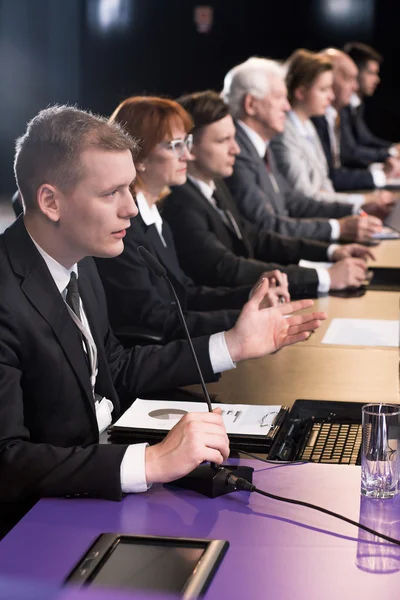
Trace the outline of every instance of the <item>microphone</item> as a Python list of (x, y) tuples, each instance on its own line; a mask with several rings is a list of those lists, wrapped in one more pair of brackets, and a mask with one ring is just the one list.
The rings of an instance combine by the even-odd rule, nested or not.
[[(244, 466), (229, 466), (229, 471), (224, 467), (212, 463), (200, 465), (186, 476), (171, 483), (183, 488), (193, 490), (212, 498), (220, 496), (239, 489), (236, 483), (240, 480), (247, 480), (247, 482), (252, 482), (252, 478), (253, 468)], [(160, 263), (146, 248), (140, 246), (136, 249), (146, 265), (155, 275), (164, 279), (168, 285), (175, 302), (180, 322), (184, 331), (200, 380), (204, 397), (208, 407), (209, 412), (213, 412), (210, 398), (192, 341), (184, 316), (180, 302), (173, 285), (168, 276), (166, 270)]]
[(177, 309), (180, 322), (185, 333), (190, 349), (200, 380), (205, 400), (207, 404), (209, 412), (212, 412), (211, 402), (207, 388), (205, 384), (203, 376), (193, 345), (179, 300), (173, 285), (167, 275), (166, 270), (158, 261), (147, 249), (140, 245), (137, 250), (142, 259), (148, 267), (156, 276), (161, 277), (166, 281), (170, 289), (176, 304)]

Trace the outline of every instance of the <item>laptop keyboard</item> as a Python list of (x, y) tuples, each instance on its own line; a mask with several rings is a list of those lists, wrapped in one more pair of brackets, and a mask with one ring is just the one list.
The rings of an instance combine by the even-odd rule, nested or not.
[(362, 428), (361, 424), (351, 423), (313, 423), (307, 442), (298, 459), (312, 462), (336, 464), (346, 464), (355, 465), (360, 463), (357, 460), (359, 456), (362, 442)]

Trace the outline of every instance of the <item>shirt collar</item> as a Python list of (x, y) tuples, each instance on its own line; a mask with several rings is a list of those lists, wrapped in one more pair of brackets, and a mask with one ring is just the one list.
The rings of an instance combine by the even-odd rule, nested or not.
[(161, 229), (163, 222), (162, 218), (155, 203), (150, 207), (145, 197), (142, 192), (137, 192), (136, 199), (141, 217), (146, 225), (149, 226), (153, 224), (156, 225), (157, 229)]
[(360, 97), (355, 93), (353, 93), (350, 100), (350, 104), (352, 108), (356, 108), (360, 106), (362, 102), (361, 101)]
[(292, 110), (287, 112), (287, 116), (293, 124), (298, 132), (304, 137), (308, 139), (315, 136), (315, 131), (312, 124), (308, 118), (305, 122), (301, 121), (297, 114)]
[(78, 279), (78, 266), (76, 262), (70, 269), (66, 268), (49, 255), (48, 253), (41, 248), (28, 232), (30, 236), (32, 241), (40, 254), (44, 260), (57, 287), (61, 295), (65, 290), (69, 283), (71, 274), (73, 271)]
[(260, 158), (264, 158), (270, 141), (263, 140), (261, 136), (250, 127), (239, 119), (237, 122), (247, 135), (250, 140), (253, 144), (256, 150), (260, 157)]
[(216, 188), (215, 184), (212, 180), (211, 185), (210, 185), (188, 174), (188, 179), (195, 185), (199, 188), (202, 193), (209, 201), (212, 199), (214, 192)]
[(337, 110), (331, 105), (327, 107), (326, 111), (325, 116), (328, 122), (331, 126), (334, 126), (335, 121), (338, 114)]

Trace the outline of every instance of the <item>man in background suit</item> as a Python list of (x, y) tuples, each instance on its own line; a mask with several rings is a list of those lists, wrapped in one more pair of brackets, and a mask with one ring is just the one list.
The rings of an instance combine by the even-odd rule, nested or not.
[[(135, 142), (118, 127), (100, 118), (71, 107), (53, 107), (43, 111), (29, 123), (26, 134), (18, 140), (15, 163), (16, 178), (24, 205), (24, 214), (0, 238), (0, 277), (2, 288), (0, 300), (0, 488), (1, 517), (10, 525), (10, 510), (22, 509), (41, 496), (63, 496), (98, 497), (119, 500), (124, 493), (145, 491), (152, 482), (171, 481), (190, 471), (204, 460), (220, 463), (229, 453), (229, 445), (220, 413), (187, 414), (160, 444), (150, 447), (145, 444), (117, 445), (99, 444), (99, 435), (131, 402), (137, 394), (197, 382), (198, 376), (186, 342), (174, 342), (164, 347), (152, 346), (124, 349), (116, 340), (109, 326), (104, 292), (91, 256), (112, 257), (123, 251), (123, 238), (137, 209), (129, 190), (136, 175), (132, 157)], [(206, 380), (216, 380), (218, 373), (246, 356), (264, 354), (308, 336), (305, 332), (320, 324), (302, 316), (285, 319), (284, 314), (311, 302), (288, 304), (276, 309), (259, 310), (258, 306), (268, 288), (268, 281), (264, 281), (245, 307), (234, 328), (226, 332), (193, 340)]]
[[(359, 286), (364, 279), (366, 264), (363, 259), (370, 255), (369, 251), (361, 246), (353, 245), (341, 247), (334, 246), (328, 249), (328, 245), (309, 240), (285, 237), (268, 231), (260, 225), (251, 223), (240, 215), (235, 202), (221, 178), (230, 176), (239, 149), (235, 139), (235, 127), (227, 106), (217, 93), (207, 91), (181, 97), (180, 102), (190, 115), (194, 123), (192, 153), (195, 160), (188, 163), (189, 178), (185, 185), (172, 187), (172, 193), (164, 199), (162, 214), (172, 229), (181, 267), (197, 282), (210, 285), (221, 284), (233, 286), (254, 282), (264, 271), (273, 268), (264, 261), (275, 261), (291, 267), (278, 267), (288, 274), (290, 293), (294, 295), (308, 295), (352, 285)], [(337, 263), (329, 270), (301, 269), (293, 264), (298, 262), (301, 258), (318, 261), (346, 259)]]
[[(328, 133), (334, 169), (339, 169), (343, 166), (357, 169), (370, 167), (368, 174), (372, 179), (373, 185), (378, 188), (382, 188), (389, 184), (391, 178), (396, 176), (398, 168), (397, 159), (390, 157), (388, 151), (382, 148), (370, 148), (358, 144), (352, 132), (352, 118), (350, 106), (352, 96), (358, 90), (358, 70), (353, 60), (345, 53), (334, 48), (328, 48), (321, 53), (329, 57), (333, 65), (333, 89), (335, 97), (325, 116), (313, 119), (323, 145), (326, 146), (326, 128)], [(352, 185), (347, 189), (354, 189), (354, 184), (350, 179), (353, 171), (347, 172), (342, 178), (347, 177)], [(336, 188), (340, 189), (333, 173), (332, 176)], [(371, 164), (376, 163), (385, 163), (376, 167)], [(357, 185), (360, 174), (356, 171)]]
[(284, 130), (286, 114), (290, 107), (287, 98), (284, 69), (274, 61), (262, 58), (253, 57), (231, 69), (225, 77), (222, 95), (227, 103), (236, 125), (236, 140), (240, 148), (240, 153), (236, 160), (232, 175), (225, 180), (242, 213), (246, 218), (269, 229), (288, 235), (330, 241), (341, 239), (360, 241), (364, 241), (381, 228), (381, 222), (374, 217), (361, 218), (357, 215), (362, 204), (365, 212), (373, 212), (379, 210), (377, 203), (365, 204), (368, 200), (364, 195), (353, 199), (353, 206), (345, 203), (319, 201), (298, 191), (294, 191), (277, 168), (269, 144), (273, 138)]
[(373, 96), (380, 81), (380, 66), (383, 60), (382, 56), (369, 45), (358, 42), (350, 42), (344, 45), (344, 51), (354, 62), (358, 69), (358, 90), (353, 93), (349, 109), (351, 116), (352, 133), (358, 145), (365, 146), (368, 148), (382, 149), (387, 152), (389, 156), (399, 158), (399, 150), (398, 145), (378, 137), (370, 130), (365, 121), (364, 115), (365, 109), (364, 100), (369, 97)]

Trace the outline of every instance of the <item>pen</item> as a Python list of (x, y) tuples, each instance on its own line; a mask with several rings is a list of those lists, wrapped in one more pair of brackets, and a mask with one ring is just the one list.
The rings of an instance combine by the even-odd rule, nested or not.
[(282, 406), (275, 418), (266, 437), (269, 439), (273, 438), (277, 430), (279, 429), (283, 422), (286, 416), (288, 411), (288, 407), (286, 406)]

